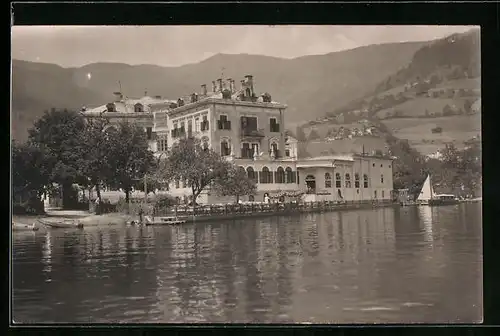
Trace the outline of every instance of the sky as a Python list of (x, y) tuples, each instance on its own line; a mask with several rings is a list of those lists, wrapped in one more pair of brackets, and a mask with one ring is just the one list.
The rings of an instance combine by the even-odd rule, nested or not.
[(53, 63), (65, 67), (77, 67), (96, 62), (112, 62), (132, 64), (153, 64), (163, 66), (175, 66), (202, 61), (218, 53), (233, 54), (255, 54), (285, 58), (292, 58), (308, 55), (324, 54), (372, 44), (413, 41), (427, 41), (470, 30), (473, 26), (348, 26), (330, 25), (328, 26), (13, 26), (11, 35), (12, 49), (12, 58), (36, 62)]

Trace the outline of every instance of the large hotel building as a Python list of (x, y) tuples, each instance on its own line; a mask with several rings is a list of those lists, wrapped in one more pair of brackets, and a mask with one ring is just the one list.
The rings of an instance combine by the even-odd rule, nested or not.
[[(273, 101), (269, 93), (257, 95), (255, 91), (253, 76), (247, 75), (242, 81), (238, 90), (233, 79), (213, 81), (209, 92), (206, 85), (201, 85), (201, 91), (176, 100), (169, 100), (146, 96), (140, 99), (129, 99), (116, 92), (114, 101), (96, 108), (82, 111), (87, 118), (100, 116), (110, 118), (110, 127), (116, 127), (118, 122), (125, 119), (141, 125), (147, 134), (150, 149), (158, 156), (166, 154), (167, 149), (182, 137), (193, 136), (200, 138), (204, 146), (211, 148), (246, 171), (249, 177), (257, 181), (257, 194), (243, 197), (243, 201), (252, 200), (261, 201), (266, 193), (272, 196), (295, 197), (301, 193), (304, 201), (333, 200), (390, 200), (393, 186), (392, 159), (386, 155), (374, 155), (374, 150), (347, 150), (341, 154), (315, 153), (313, 148), (302, 150), (302, 145), (285, 132), (286, 105)], [(172, 196), (181, 198), (188, 197), (192, 191), (180, 180), (167, 188)], [(221, 197), (207, 190), (198, 197), (198, 202), (208, 204), (234, 201), (234, 199)], [(335, 150), (336, 142), (332, 141), (327, 145)]]

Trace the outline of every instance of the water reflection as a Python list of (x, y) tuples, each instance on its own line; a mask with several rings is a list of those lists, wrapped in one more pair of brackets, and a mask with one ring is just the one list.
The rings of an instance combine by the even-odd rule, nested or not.
[(59, 322), (242, 322), (255, 323), (278, 322), (351, 323), (444, 322), (474, 322), (480, 320), (482, 291), (481, 282), (480, 216), (477, 209), (466, 205), (462, 207), (380, 209), (243, 220), (172, 227), (128, 227), (90, 228), (82, 230), (54, 230), (40, 233), (31, 239), (14, 240), (14, 317), (16, 321)]

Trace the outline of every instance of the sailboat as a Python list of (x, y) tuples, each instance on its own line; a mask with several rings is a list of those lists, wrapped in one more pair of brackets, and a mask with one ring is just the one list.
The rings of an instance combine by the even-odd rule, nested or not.
[(429, 205), (433, 206), (440, 205), (445, 205), (458, 204), (459, 200), (454, 195), (450, 194), (435, 194), (432, 186), (430, 173), (425, 180), (419, 195), (417, 199), (417, 205)]

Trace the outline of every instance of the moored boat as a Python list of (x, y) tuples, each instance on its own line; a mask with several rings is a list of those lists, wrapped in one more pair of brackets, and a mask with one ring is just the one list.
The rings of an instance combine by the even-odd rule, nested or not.
[[(155, 217), (145, 216), (144, 218), (143, 225), (150, 226), (172, 225), (176, 225), (186, 223), (186, 220), (181, 219), (175, 216)], [(142, 224), (138, 221), (132, 221), (131, 224)]]
[(44, 225), (51, 228), (83, 228), (83, 224), (75, 220), (61, 219), (54, 220), (44, 219), (38, 219), (39, 222)]
[(12, 222), (12, 230), (15, 231), (38, 231), (39, 229), (39, 228), (35, 223), (31, 224), (26, 224), (16, 223)]
[(443, 205), (452, 205), (460, 203), (458, 199), (455, 195), (449, 194), (435, 194), (433, 188), (431, 179), (431, 175), (429, 174), (424, 182), (419, 195), (417, 199), (417, 204), (420, 205), (438, 206)]

